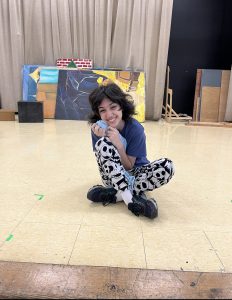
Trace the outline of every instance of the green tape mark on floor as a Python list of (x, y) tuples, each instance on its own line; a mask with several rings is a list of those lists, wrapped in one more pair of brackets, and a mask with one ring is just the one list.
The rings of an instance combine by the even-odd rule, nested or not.
[(6, 240), (6, 241), (10, 241), (13, 237), (13, 235), (11, 233)]
[(37, 194), (33, 194), (37, 196), (37, 200), (42, 200), (44, 196), (45, 195)]

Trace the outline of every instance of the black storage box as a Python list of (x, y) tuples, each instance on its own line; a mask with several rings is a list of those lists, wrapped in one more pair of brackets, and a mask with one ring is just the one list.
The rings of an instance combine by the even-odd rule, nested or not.
[(43, 112), (43, 102), (37, 101), (18, 101), (18, 121), (21, 123), (41, 123), (44, 121)]

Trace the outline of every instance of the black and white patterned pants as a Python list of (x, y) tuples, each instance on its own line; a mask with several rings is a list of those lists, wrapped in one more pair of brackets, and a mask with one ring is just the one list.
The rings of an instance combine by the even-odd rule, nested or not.
[(143, 166), (134, 168), (129, 171), (130, 175), (134, 176), (133, 181), (133, 186), (130, 185), (130, 180), (127, 175), (128, 174), (121, 163), (119, 154), (116, 148), (107, 137), (104, 137), (99, 139), (95, 145), (96, 150), (95, 154), (97, 161), (101, 177), (104, 185), (107, 186), (113, 186), (117, 190), (123, 190), (130, 189), (133, 194), (141, 194), (146, 191), (151, 191), (169, 182), (174, 174), (174, 169), (173, 162), (166, 158), (161, 158)]

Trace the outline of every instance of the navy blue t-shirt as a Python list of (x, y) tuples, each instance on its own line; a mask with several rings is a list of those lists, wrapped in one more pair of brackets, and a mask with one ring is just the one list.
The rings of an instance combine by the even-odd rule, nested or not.
[[(149, 161), (146, 156), (147, 156), (146, 145), (146, 138), (143, 126), (136, 120), (136, 119), (132, 118), (130, 120), (126, 121), (124, 126), (120, 134), (126, 139), (127, 143), (126, 151), (127, 155), (131, 156), (136, 157), (134, 167), (138, 167), (149, 163)], [(95, 145), (99, 138), (91, 131), (92, 139), (93, 150), (95, 151)]]

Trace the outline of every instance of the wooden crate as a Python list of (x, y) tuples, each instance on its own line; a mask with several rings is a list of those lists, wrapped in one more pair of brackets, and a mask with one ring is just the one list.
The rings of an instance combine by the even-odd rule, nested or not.
[(0, 109), (0, 121), (15, 121), (15, 111), (12, 110)]

